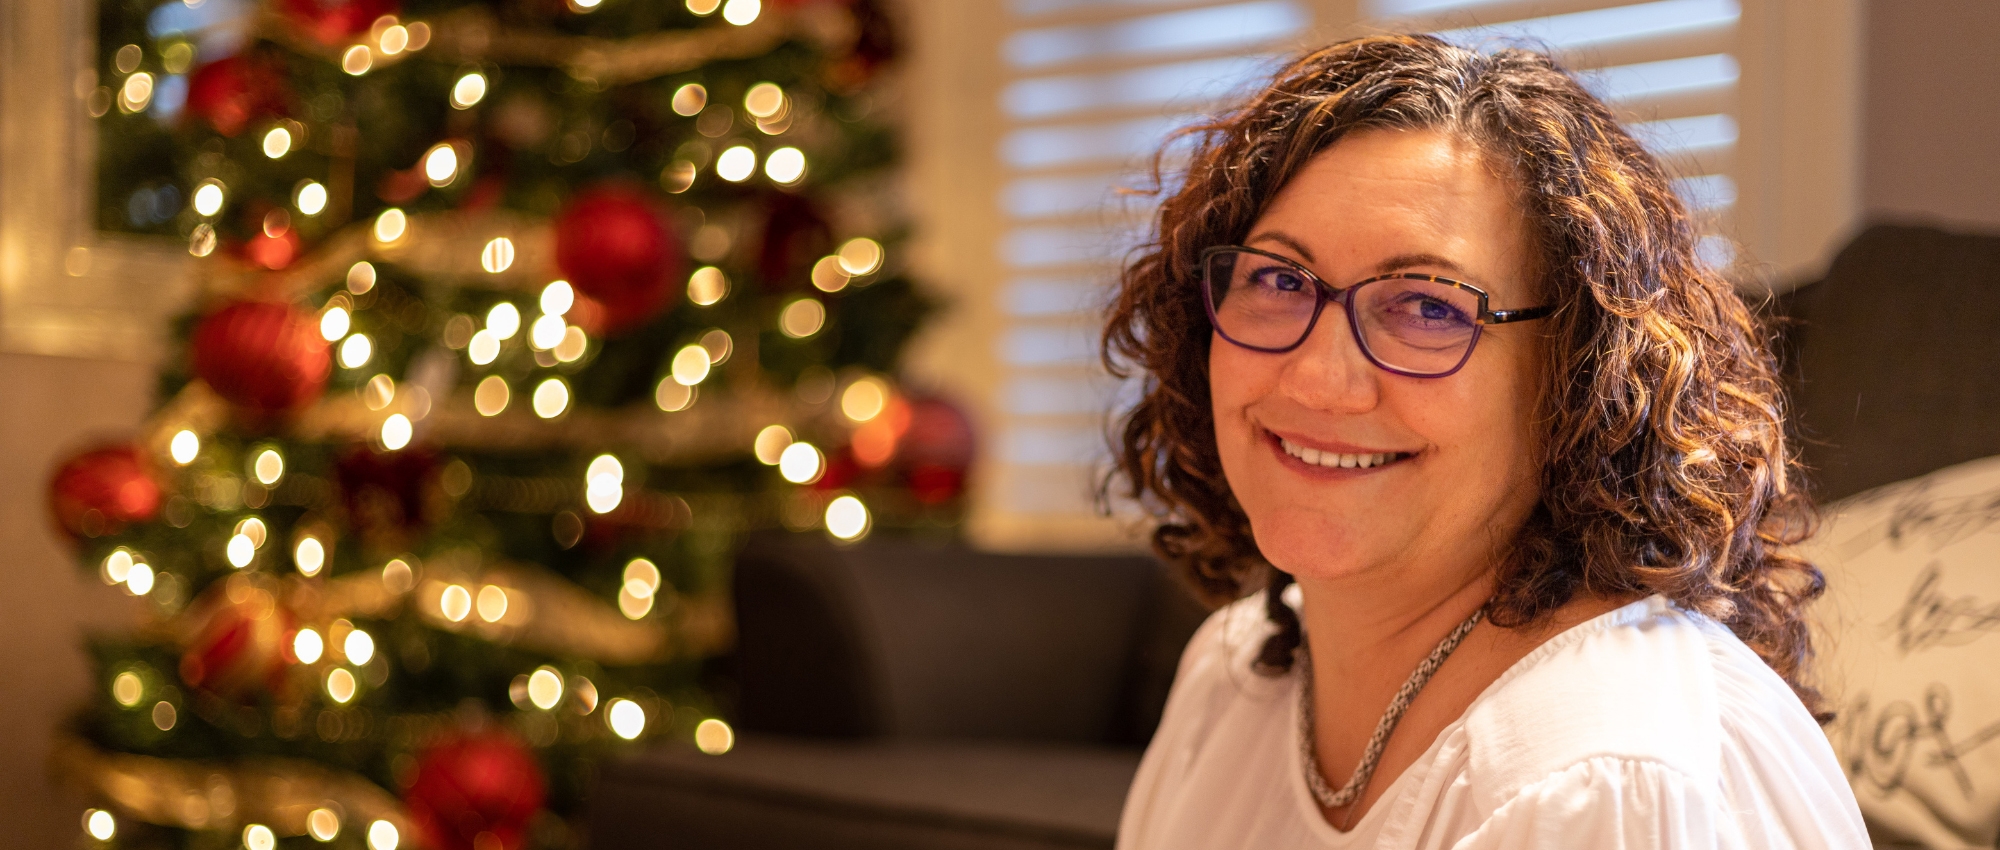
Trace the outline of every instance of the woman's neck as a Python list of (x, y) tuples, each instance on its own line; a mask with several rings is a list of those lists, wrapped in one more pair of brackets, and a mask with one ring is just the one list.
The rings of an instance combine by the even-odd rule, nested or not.
[(1366, 680), (1394, 680), (1396, 684), (1452, 630), (1493, 596), (1495, 584), (1491, 570), (1469, 570), (1455, 574), (1431, 575), (1390, 570), (1330, 579), (1298, 577), (1304, 599), (1300, 620), (1311, 644), (1315, 678), (1329, 684), (1354, 684), (1357, 672)]

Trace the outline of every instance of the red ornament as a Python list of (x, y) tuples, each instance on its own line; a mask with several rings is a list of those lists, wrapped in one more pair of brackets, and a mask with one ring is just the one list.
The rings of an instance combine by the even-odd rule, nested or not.
[(274, 233), (267, 231), (260, 231), (244, 244), (242, 251), (244, 257), (259, 267), (269, 270), (279, 270), (289, 266), (303, 247), (296, 229), (287, 228)]
[(899, 446), (899, 465), (904, 471), (905, 481), (919, 500), (927, 504), (938, 504), (955, 498), (963, 492), (965, 479), (976, 452), (976, 432), (970, 417), (959, 407), (939, 397), (931, 396), (912, 399), (910, 425)]
[(400, 6), (399, 0), (282, 0), (281, 8), (286, 17), (307, 35), (323, 44), (336, 45), (351, 41), (355, 35), (368, 31), (376, 20), (383, 16), (398, 13)]
[(414, 778), (402, 798), (411, 823), (428, 850), (516, 850), (526, 844), (527, 828), (545, 800), (545, 781), (533, 753), (515, 737), (494, 727), (457, 735), (429, 747), (419, 756)]
[(772, 197), (762, 232), (758, 263), (760, 277), (768, 287), (786, 289), (803, 288), (810, 280), (811, 269), (816, 260), (832, 252), (834, 240), (831, 227), (816, 205), (803, 196), (776, 192)]
[(180, 664), (180, 678), (189, 685), (238, 702), (252, 702), (259, 694), (276, 693), (282, 688), (288, 666), (297, 660), (289, 654), (295, 629), (293, 615), (281, 607), (274, 593), (240, 574), (220, 583), (196, 602), (193, 621), (201, 624), (187, 641)]
[(329, 375), (331, 363), (330, 349), (312, 315), (286, 304), (260, 301), (235, 301), (203, 318), (191, 340), (193, 372), (224, 398), (248, 412), (263, 415), (280, 415), (297, 411), (318, 397)]
[(127, 523), (145, 522), (155, 517), (162, 500), (162, 489), (153, 477), (143, 455), (135, 446), (122, 445), (99, 448), (73, 457), (58, 468), (50, 483), (50, 507), (58, 526), (73, 539), (117, 532)]
[(611, 336), (642, 324), (668, 307), (678, 292), (685, 261), (682, 248), (662, 221), (658, 207), (638, 189), (620, 184), (604, 184), (578, 193), (565, 206), (555, 221), (556, 265), (577, 291), (597, 306), (598, 333)]
[(355, 445), (337, 459), (335, 476), (347, 515), (347, 524), (366, 538), (382, 542), (381, 548), (403, 548), (407, 541), (382, 539), (415, 536), (438, 514), (443, 491), (437, 486), (439, 469), (437, 453), (415, 445), (398, 451), (381, 452), (365, 445)]
[(187, 113), (205, 120), (224, 136), (235, 137), (257, 118), (285, 114), (286, 90), (281, 66), (273, 62), (236, 54), (195, 68), (190, 76), (186, 107)]

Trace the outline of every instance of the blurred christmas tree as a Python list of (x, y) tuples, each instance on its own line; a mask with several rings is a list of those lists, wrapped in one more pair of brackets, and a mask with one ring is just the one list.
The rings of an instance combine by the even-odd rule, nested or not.
[(57, 766), (103, 802), (84, 816), (85, 843), (160, 847), (313, 846), (498, 850), (572, 844), (592, 760), (629, 741), (668, 736), (723, 750), (731, 737), (702, 671), (730, 639), (725, 570), (744, 535), (771, 531), (859, 538), (872, 528), (949, 529), (957, 519), (973, 434), (956, 407), (896, 387), (897, 354), (930, 305), (897, 270), (902, 226), (890, 186), (897, 157), (882, 72), (896, 42), (873, 0), (408, 0), (105, 0), (99, 11), (99, 226), (181, 239), (198, 259), (202, 293), (160, 378), (161, 405), (137, 440), (76, 456), (52, 482), (52, 509), (88, 568), (146, 602), (142, 628), (93, 642), (102, 688), (58, 749)]

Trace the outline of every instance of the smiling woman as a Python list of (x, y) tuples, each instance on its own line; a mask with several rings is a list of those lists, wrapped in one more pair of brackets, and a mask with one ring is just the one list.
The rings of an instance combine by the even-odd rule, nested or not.
[(1760, 327), (1727, 282), (1696, 261), (1694, 230), (1664, 171), (1594, 97), (1545, 57), (1528, 51), (1471, 52), (1425, 36), (1377, 36), (1334, 45), (1298, 59), (1244, 106), (1196, 130), (1185, 181), (1161, 206), (1151, 247), (1126, 268), (1105, 338), (1112, 370), (1144, 375), (1146, 391), (1124, 421), (1118, 468), (1131, 494), (1157, 510), (1156, 548), (1222, 608), (1188, 646), (1166, 713), (1129, 797), (1119, 843), (1126, 848), (1221, 847), (1868, 846), (1851, 793), (1816, 724), (1803, 605), (1821, 592), (1820, 572), (1787, 552), (1811, 525), (1784, 437), (1781, 396)]

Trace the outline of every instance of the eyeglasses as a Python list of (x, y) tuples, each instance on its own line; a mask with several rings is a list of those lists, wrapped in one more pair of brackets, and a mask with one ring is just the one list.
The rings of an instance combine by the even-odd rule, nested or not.
[(1396, 374), (1414, 377), (1443, 377), (1454, 373), (1466, 363), (1484, 325), (1538, 319), (1552, 314), (1553, 305), (1500, 311), (1488, 310), (1488, 293), (1470, 284), (1428, 274), (1396, 273), (1367, 278), (1342, 289), (1331, 286), (1296, 261), (1256, 249), (1236, 245), (1206, 248), (1201, 257), (1207, 310), (1217, 332), (1230, 343), (1259, 352), (1284, 353), (1299, 347), (1311, 333), (1328, 301), (1341, 303), (1364, 356), (1377, 367)]

